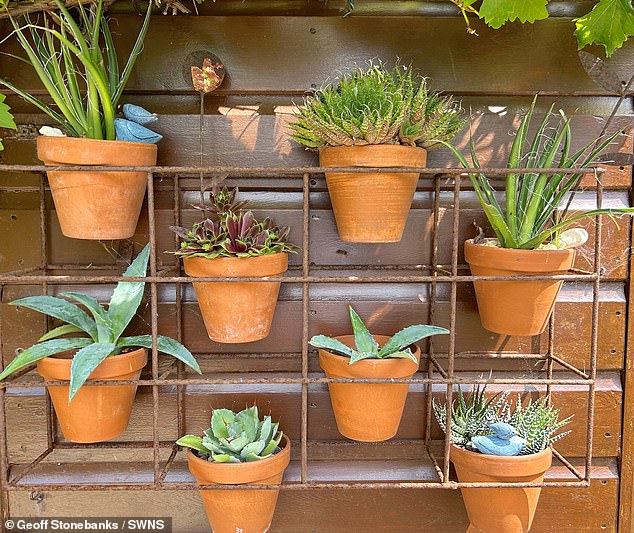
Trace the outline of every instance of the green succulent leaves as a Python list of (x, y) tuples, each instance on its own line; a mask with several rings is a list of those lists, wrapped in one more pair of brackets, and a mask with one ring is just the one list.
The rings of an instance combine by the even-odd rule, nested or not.
[[(486, 398), (486, 387), (476, 386), (466, 399), (459, 387), (457, 401), (450, 406), (452, 412), (450, 434), (451, 442), (455, 445), (476, 452), (470, 440), (474, 437), (494, 434), (488, 425), (498, 422), (504, 422), (514, 427), (518, 436), (527, 440), (527, 446), (520, 452), (520, 456), (538, 453), (570, 433), (570, 431), (558, 432), (571, 421), (572, 417), (559, 420), (559, 410), (548, 404), (548, 397), (542, 397), (535, 401), (531, 398), (523, 405), (520, 395), (514, 402), (508, 399), (510, 393), (506, 391)], [(438, 404), (432, 399), (435, 417), (443, 431), (447, 431), (446, 406)]]
[(341, 146), (391, 144), (402, 144), (422, 147), (427, 149), (436, 147), (439, 140), (450, 141), (464, 127), (465, 122), (460, 115), (460, 108), (451, 97), (428, 92), (426, 80), (414, 74), (411, 68), (396, 66), (390, 72), (380, 65), (371, 65), (365, 70), (359, 69), (344, 77), (337, 83), (319, 90), (312, 96), (305, 98), (303, 106), (297, 108), (295, 114), (296, 121), (289, 124), (292, 139), (312, 150), (327, 146)]
[(263, 420), (259, 418), (257, 406), (253, 406), (242, 411), (235, 413), (228, 409), (213, 409), (210, 428), (204, 431), (204, 437), (186, 435), (178, 440), (176, 444), (195, 450), (199, 456), (212, 462), (229, 463), (235, 463), (255, 461), (266, 458), (280, 451), (279, 445), (283, 435), (278, 429), (279, 423), (273, 423), (270, 416), (265, 416)]
[[(507, 165), (510, 170), (518, 170), (507, 175), (504, 206), (499, 203), (495, 191), (486, 175), (481, 173), (470, 173), (469, 177), (487, 218), (502, 248), (535, 249), (581, 219), (599, 215), (634, 215), (634, 208), (610, 209), (593, 209), (575, 216), (567, 217), (567, 207), (561, 209), (578, 186), (584, 174), (554, 174), (521, 172), (522, 166), (539, 169), (553, 167), (561, 168), (586, 167), (594, 163), (621, 132), (591, 141), (575, 153), (570, 154), (571, 136), (570, 120), (561, 111), (557, 124), (552, 124), (552, 119), (557, 116), (552, 111), (552, 106), (543, 118), (531, 139), (528, 134), (536, 102), (536, 96), (528, 112), (523, 116), (512, 145)], [(452, 145), (442, 143), (451, 150), (465, 168), (471, 167), (465, 157)], [(473, 168), (481, 168), (472, 137), (470, 145)]]
[(322, 335), (315, 336), (308, 342), (312, 346), (327, 350), (338, 355), (350, 358), (349, 365), (364, 359), (407, 358), (417, 363), (418, 362), (410, 347), (416, 342), (430, 336), (450, 333), (446, 328), (427, 325), (416, 325), (410, 326), (398, 332), (387, 341), (384, 346), (380, 347), (352, 306), (349, 306), (349, 313), (354, 336), (356, 349), (347, 346), (337, 339)]
[[(152, 339), (150, 335), (127, 337), (120, 337), (138, 310), (143, 295), (145, 282), (119, 282), (114, 291), (107, 310), (92, 297), (79, 293), (72, 292), (62, 293), (64, 297), (75, 301), (88, 309), (92, 317), (79, 307), (65, 299), (49, 296), (38, 296), (23, 298), (10, 303), (28, 308), (60, 320), (65, 323), (42, 336), (37, 344), (21, 352), (4, 370), (0, 375), (0, 380), (25, 367), (43, 358), (71, 350), (78, 350), (73, 357), (69, 392), (69, 402), (94, 370), (109, 356), (118, 354), (126, 348), (152, 348)], [(200, 374), (200, 368), (190, 351), (174, 339), (158, 335), (157, 349), (180, 360)], [(149, 244), (138, 255), (123, 275), (127, 277), (142, 277), (146, 275), (149, 256)], [(75, 338), (58, 338), (73, 333), (84, 333), (89, 337)]]
[(243, 212), (244, 202), (236, 202), (237, 188), (230, 190), (226, 188), (209, 192), (209, 203), (192, 206), (203, 213), (203, 219), (188, 229), (173, 226), (169, 228), (183, 239), (180, 249), (173, 253), (185, 257), (204, 257), (208, 258), (225, 257), (250, 257), (287, 252), (295, 253), (297, 248), (288, 241), (290, 228), (275, 226), (268, 217), (259, 222), (251, 211)]

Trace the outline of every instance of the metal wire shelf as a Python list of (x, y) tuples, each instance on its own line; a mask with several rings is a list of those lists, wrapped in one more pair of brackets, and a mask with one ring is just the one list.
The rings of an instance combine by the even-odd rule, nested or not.
[[(152, 441), (77, 444), (59, 440), (51, 401), (47, 399), (47, 447), (36, 459), (25, 465), (11, 465), (7, 444), (6, 396), (9, 389), (43, 386), (43, 381), (31, 379), (29, 369), (0, 383), (0, 488), (7, 491), (38, 490), (46, 491), (105, 490), (209, 490), (193, 483), (166, 481), (179, 449), (172, 442), (159, 440), (159, 387), (171, 386), (177, 389), (177, 433), (183, 434), (185, 426), (184, 387), (191, 385), (297, 384), (301, 386), (301, 424), (299, 444), (299, 481), (286, 481), (279, 485), (212, 486), (222, 490), (279, 488), (285, 490), (342, 489), (457, 489), (463, 487), (588, 487), (592, 474), (592, 453), (599, 322), (599, 293), (602, 276), (600, 254), (602, 232), (600, 220), (595, 221), (594, 271), (552, 276), (526, 276), (512, 279), (543, 279), (592, 282), (592, 321), (589, 368), (582, 370), (555, 355), (553, 317), (548, 332), (547, 353), (460, 353), (456, 349), (457, 284), (483, 280), (503, 280), (511, 277), (462, 275), (465, 266), (458, 263), (461, 186), (470, 169), (398, 168), (341, 168), (336, 170), (350, 172), (417, 172), (430, 178), (434, 195), (431, 264), (414, 266), (422, 273), (399, 275), (398, 271), (408, 269), (398, 265), (373, 265), (367, 269), (391, 274), (374, 276), (347, 276), (314, 275), (315, 271), (347, 270), (334, 265), (312, 266), (310, 260), (310, 177), (331, 169), (319, 167), (268, 168), (190, 167), (120, 167), (116, 169), (148, 172), (147, 191), (150, 255), (149, 275), (143, 278), (127, 278), (117, 275), (90, 275), (83, 272), (95, 269), (110, 270), (112, 266), (58, 265), (48, 263), (46, 187), (45, 170), (108, 170), (112, 167), (0, 165), (0, 173), (40, 173), (40, 187), (0, 186), (0, 191), (39, 192), (40, 234), (40, 265), (0, 273), (0, 291), (11, 285), (40, 285), (43, 295), (53, 286), (63, 284), (109, 284), (121, 281), (144, 281), (150, 285), (151, 332), (153, 340), (150, 379), (106, 381), (90, 381), (95, 385), (134, 384), (152, 389)], [(240, 281), (275, 281), (302, 285), (302, 334), (301, 371), (297, 377), (237, 378), (211, 376), (193, 377), (185, 374), (181, 363), (171, 365), (160, 373), (156, 343), (158, 332), (158, 285), (174, 284), (176, 297), (176, 339), (181, 340), (183, 333), (181, 285), (190, 283), (195, 279), (181, 275), (180, 266), (160, 267), (157, 260), (154, 177), (168, 176), (172, 179), (174, 200), (173, 217), (175, 226), (181, 223), (180, 178), (205, 175), (216, 182), (228, 178), (253, 177), (302, 178), (302, 264), (295, 267), (301, 274), (273, 277), (240, 278)], [(512, 385), (542, 385), (548, 394), (555, 385), (580, 385), (588, 388), (586, 451), (581, 470), (554, 449), (552, 453), (570, 475), (570, 480), (549, 480), (539, 483), (468, 483), (453, 481), (450, 475), (450, 443), (448, 435), (442, 442), (431, 440), (432, 394), (426, 393), (425, 456), (422, 460), (436, 472), (436, 479), (427, 481), (353, 482), (328, 482), (311, 480), (309, 476), (308, 443), (315, 443), (308, 438), (308, 385), (332, 383), (408, 383), (425, 385), (428, 392), (434, 385), (445, 388), (445, 399), (450, 406), (456, 386), (479, 384)], [(423, 284), (430, 286), (429, 314), (433, 324), (438, 284), (450, 285), (450, 331), (447, 352), (435, 352), (432, 340), (421, 362), (422, 372), (409, 379), (363, 379), (327, 378), (310, 374), (308, 345), (310, 290), (312, 284), (333, 284), (392, 283)], [(152, 449), (152, 481), (139, 483), (25, 483), (25, 479), (57, 449)], [(542, 377), (516, 378), (464, 378), (454, 367), (460, 357), (539, 360), (547, 364)], [(440, 202), (441, 180), (446, 180), (453, 193), (451, 265), (438, 265), (438, 230)], [(547, 174), (593, 174), (597, 182), (597, 206), (601, 207), (603, 190), (599, 177), (605, 170), (593, 168), (534, 169)], [(507, 168), (476, 169), (491, 176), (506, 176)], [(571, 373), (575, 377), (554, 377), (556, 367)], [(237, 281), (233, 278), (195, 278), (196, 281)], [(160, 451), (171, 448), (170, 457), (162, 465)], [(54, 270), (81, 271), (67, 275), (49, 273)], [(356, 265), (356, 270), (366, 269), (365, 265)], [(2, 333), (0, 329), (0, 352), (2, 348)], [(439, 360), (447, 359), (444, 367)]]

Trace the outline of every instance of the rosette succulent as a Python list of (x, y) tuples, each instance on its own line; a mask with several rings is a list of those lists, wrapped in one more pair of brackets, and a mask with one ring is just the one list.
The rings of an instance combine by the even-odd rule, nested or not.
[(279, 445), (282, 439), (283, 433), (278, 430), (279, 423), (273, 423), (270, 415), (260, 420), (257, 405), (236, 413), (228, 409), (213, 409), (211, 420), (211, 427), (204, 431), (204, 436), (187, 435), (179, 439), (176, 443), (181, 446), (187, 447), (196, 451), (198, 456), (211, 462), (228, 463), (235, 463), (255, 461), (267, 458), (280, 451)]
[(209, 258), (224, 257), (246, 257), (296, 251), (296, 247), (288, 242), (290, 228), (275, 226), (268, 217), (259, 222), (251, 211), (243, 211), (244, 202), (236, 202), (237, 189), (230, 190), (225, 189), (209, 192), (209, 204), (200, 204), (192, 206), (203, 212), (203, 219), (193, 225), (191, 229), (179, 227), (170, 228), (183, 239), (180, 249), (174, 253), (181, 256), (190, 257), (197, 256)]

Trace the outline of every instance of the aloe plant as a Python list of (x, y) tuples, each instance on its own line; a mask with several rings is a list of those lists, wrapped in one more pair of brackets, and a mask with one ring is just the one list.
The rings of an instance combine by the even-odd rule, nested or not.
[(441, 140), (450, 141), (464, 127), (465, 122), (460, 115), (460, 108), (450, 96), (443, 96), (428, 91), (426, 80), (414, 74), (412, 68), (396, 66), (390, 72), (380, 65), (372, 65), (366, 70), (358, 69), (335, 84), (325, 87), (305, 99), (303, 106), (297, 108), (295, 114), (296, 121), (289, 125), (294, 140), (310, 149), (317, 149), (327, 146), (345, 146), (379, 144), (402, 144), (422, 147), (427, 149), (437, 147)]
[[(451, 440), (454, 445), (473, 451), (478, 451), (472, 443), (473, 437), (486, 436), (495, 433), (489, 425), (502, 422), (513, 427), (518, 437), (525, 439), (526, 445), (518, 455), (528, 455), (538, 453), (567, 435), (570, 431), (559, 432), (565, 426), (570, 423), (572, 416), (559, 420), (559, 410), (548, 404), (548, 397), (542, 397), (535, 401), (530, 399), (524, 406), (519, 395), (515, 401), (510, 400), (508, 391), (496, 394), (487, 399), (485, 395), (486, 387), (475, 386), (470, 395), (466, 399), (459, 387), (457, 400), (451, 407)], [(432, 400), (435, 417), (443, 431), (447, 432), (446, 407)]]
[[(0, 375), (0, 380), (4, 379), (15, 372), (46, 357), (70, 350), (77, 350), (72, 360), (69, 393), (69, 403), (90, 375), (106, 358), (132, 348), (152, 348), (152, 339), (150, 335), (121, 337), (125, 330), (137, 311), (143, 297), (145, 282), (119, 282), (114, 290), (107, 309), (90, 296), (75, 292), (61, 293), (66, 299), (49, 296), (32, 296), (13, 301), (10, 305), (19, 306), (34, 310), (62, 321), (64, 324), (51, 330), (41, 337), (37, 344), (21, 352), (7, 366)], [(163, 336), (157, 336), (157, 347), (159, 351), (177, 358), (201, 374), (200, 367), (189, 350), (176, 340)], [(138, 255), (123, 275), (127, 277), (142, 277), (146, 275), (150, 250), (149, 243)], [(88, 335), (75, 338), (59, 338), (74, 333)], [(77, 305), (68, 300), (84, 306), (90, 313), (92, 317)]]
[(269, 415), (260, 420), (257, 406), (253, 406), (237, 413), (227, 409), (213, 409), (211, 420), (211, 427), (204, 431), (204, 437), (189, 435), (181, 437), (176, 443), (181, 446), (187, 447), (195, 450), (200, 457), (211, 462), (230, 463), (250, 462), (267, 458), (280, 451), (279, 445), (283, 435), (278, 429), (279, 423), (273, 423)]
[(356, 349), (347, 346), (337, 339), (323, 335), (314, 336), (309, 342), (311, 346), (327, 350), (338, 355), (350, 358), (349, 364), (353, 364), (358, 361), (366, 359), (406, 358), (418, 363), (417, 359), (411, 349), (413, 344), (427, 337), (440, 334), (449, 334), (448, 330), (444, 328), (430, 325), (413, 325), (405, 328), (394, 335), (381, 347), (370, 333), (360, 317), (353, 308), (349, 305), (349, 313), (355, 340)]
[(144, 21), (125, 65), (121, 71), (110, 29), (103, 10), (103, 0), (99, 1), (88, 10), (80, 3), (77, 7), (78, 23), (61, 0), (54, 0), (60, 14), (48, 10), (40, 17), (41, 25), (31, 22), (27, 17), (27, 23), (21, 26), (11, 17), (15, 35), (26, 54), (26, 58), (17, 58), (30, 65), (35, 71), (58, 110), (1, 78), (0, 83), (51, 117), (71, 136), (111, 140), (116, 139), (115, 124), (115, 113), (117, 105), (130, 76), (136, 60), (143, 48), (143, 43), (150, 21), (152, 2), (149, 2)]
[(186, 257), (196, 256), (209, 258), (224, 257), (247, 257), (286, 252), (295, 252), (297, 248), (288, 242), (289, 228), (275, 226), (268, 218), (259, 222), (250, 210), (245, 213), (242, 209), (246, 203), (236, 201), (237, 187), (229, 191), (226, 187), (220, 190), (209, 191), (209, 204), (200, 204), (192, 206), (203, 213), (203, 219), (195, 224), (190, 230), (180, 227), (170, 227), (182, 240), (180, 249), (175, 254)]
[[(506, 177), (505, 204), (500, 204), (495, 196), (496, 192), (486, 175), (482, 173), (469, 173), (470, 179), (490, 225), (495, 233), (501, 247), (519, 249), (533, 249), (553, 238), (579, 220), (598, 215), (634, 214), (634, 208), (615, 209), (611, 208), (594, 209), (571, 217), (567, 217), (569, 195), (577, 189), (583, 174), (554, 174), (522, 172), (522, 168), (560, 168), (587, 167), (596, 162), (599, 157), (621, 132), (617, 131), (606, 138), (593, 140), (574, 153), (570, 154), (571, 138), (570, 119), (561, 110), (559, 123), (555, 127), (549, 122), (553, 115), (553, 103), (530, 140), (528, 134), (537, 98), (535, 97), (528, 112), (523, 116), (510, 151), (507, 167), (509, 171)], [(454, 147), (445, 141), (441, 143), (450, 149), (465, 168), (480, 168), (475, 145), (471, 137), (470, 148), (473, 167), (469, 165), (467, 159)]]

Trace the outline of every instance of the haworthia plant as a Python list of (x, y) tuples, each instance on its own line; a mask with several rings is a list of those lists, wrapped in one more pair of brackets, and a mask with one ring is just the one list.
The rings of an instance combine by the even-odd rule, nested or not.
[(370, 333), (362, 320), (353, 308), (349, 305), (349, 313), (355, 340), (356, 349), (347, 346), (337, 339), (323, 335), (314, 336), (308, 343), (312, 346), (330, 351), (335, 354), (350, 358), (349, 364), (365, 359), (407, 358), (418, 362), (411, 348), (413, 344), (427, 337), (440, 334), (449, 334), (448, 330), (444, 328), (430, 325), (413, 325), (406, 328), (393, 335), (381, 348)]
[[(502, 422), (508, 424), (514, 428), (518, 436), (526, 440), (526, 445), (518, 455), (528, 455), (538, 453), (570, 433), (570, 431), (559, 431), (570, 422), (572, 417), (559, 420), (559, 410), (548, 404), (548, 397), (542, 397), (535, 401), (531, 399), (523, 405), (520, 395), (513, 403), (508, 397), (510, 393), (507, 391), (485, 398), (486, 387), (476, 386), (467, 398), (459, 387), (457, 400), (451, 407), (451, 440), (454, 445), (473, 451), (478, 451), (472, 444), (473, 437), (492, 435), (491, 424)], [(447, 432), (446, 406), (437, 404), (433, 399), (433, 408), (436, 419), (443, 431)]]
[(253, 406), (237, 413), (227, 409), (213, 409), (210, 428), (204, 431), (204, 436), (187, 435), (179, 439), (176, 443), (181, 446), (187, 447), (196, 451), (198, 456), (211, 462), (228, 463), (235, 463), (255, 461), (267, 458), (280, 451), (279, 445), (283, 435), (278, 429), (279, 423), (273, 423), (270, 416), (266, 416), (260, 421), (257, 406)]
[[(134, 282), (121, 282), (116, 286), (107, 309), (89, 295), (72, 292), (61, 293), (66, 299), (49, 296), (34, 296), (15, 300), (10, 304), (31, 309), (65, 322), (42, 336), (37, 344), (21, 352), (4, 370), (0, 375), (0, 380), (41, 359), (70, 350), (77, 350), (72, 360), (69, 393), (69, 403), (89, 376), (107, 357), (119, 354), (127, 348), (152, 348), (152, 339), (150, 335), (126, 337), (121, 336), (138, 310), (143, 296), (145, 283), (141, 281)], [(172, 356), (182, 361), (197, 372), (201, 373), (199, 365), (189, 350), (176, 340), (158, 335), (157, 342), (158, 351)], [(142, 277), (146, 275), (150, 249), (148, 244), (138, 255), (123, 275), (127, 277)], [(83, 333), (88, 337), (72, 338), (58, 338), (73, 333)], [(72, 300), (84, 306), (89, 312), (91, 316), (78, 306), (67, 300)]]

